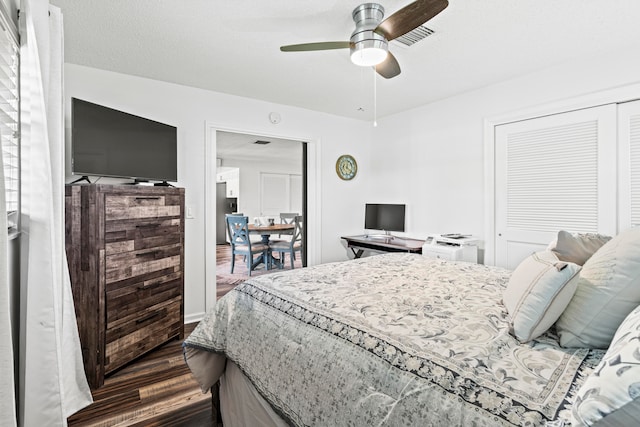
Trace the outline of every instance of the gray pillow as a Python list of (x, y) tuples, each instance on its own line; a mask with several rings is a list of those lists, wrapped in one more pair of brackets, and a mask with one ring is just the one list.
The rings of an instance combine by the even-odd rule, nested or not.
[(572, 425), (585, 426), (590, 426), (604, 417), (635, 401), (640, 400), (640, 307), (638, 307), (628, 315), (616, 332), (610, 347), (600, 363), (586, 380), (579, 390), (572, 408)]
[(608, 348), (615, 332), (627, 315), (640, 304), (640, 226), (622, 232), (602, 246), (583, 266), (580, 272), (571, 281), (577, 281), (577, 289), (569, 304), (556, 323), (556, 327), (562, 347)]
[(597, 250), (613, 237), (591, 233), (583, 233), (573, 234), (562, 230), (558, 232), (557, 241), (553, 250), (561, 261), (572, 262), (579, 265), (583, 265)]

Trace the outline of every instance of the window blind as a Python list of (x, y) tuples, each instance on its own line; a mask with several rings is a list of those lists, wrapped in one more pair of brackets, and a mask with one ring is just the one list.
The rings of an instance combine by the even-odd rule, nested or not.
[[(17, 35), (12, 26), (8, 25), (5, 17), (0, 15), (0, 53), (0, 137), (2, 148), (5, 185), (7, 214), (17, 212), (19, 208), (20, 169), (19, 102), (19, 47)], [(15, 225), (10, 222), (9, 226)]]
[(510, 134), (507, 140), (507, 226), (522, 230), (555, 232), (559, 229), (598, 232), (598, 121), (589, 121), (574, 123)]

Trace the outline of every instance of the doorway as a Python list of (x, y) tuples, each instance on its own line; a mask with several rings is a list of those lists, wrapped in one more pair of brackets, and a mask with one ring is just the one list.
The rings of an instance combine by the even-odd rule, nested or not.
[[(206, 242), (218, 241), (220, 233), (216, 224), (220, 212), (216, 204), (219, 182), (224, 181), (227, 187), (238, 189), (231, 198), (226, 197), (224, 205), (232, 206), (234, 212), (239, 212), (248, 217), (251, 222), (260, 217), (273, 217), (282, 212), (296, 212), (302, 214), (305, 231), (303, 234), (305, 251), (303, 251), (304, 260), (297, 260), (295, 265), (313, 264), (318, 250), (308, 245), (317, 229), (314, 225), (318, 217), (315, 200), (317, 192), (315, 188), (318, 184), (316, 164), (317, 160), (315, 143), (296, 138), (270, 136), (242, 131), (222, 129), (208, 125), (206, 207), (207, 212), (206, 228)], [(214, 305), (216, 297), (216, 282), (218, 259), (213, 245), (206, 244), (206, 292), (207, 308)], [(237, 170), (236, 180), (229, 185), (228, 175)], [(268, 192), (261, 191), (266, 184), (269, 188)], [(295, 258), (301, 258), (299, 252)], [(221, 174), (227, 176), (220, 179)]]

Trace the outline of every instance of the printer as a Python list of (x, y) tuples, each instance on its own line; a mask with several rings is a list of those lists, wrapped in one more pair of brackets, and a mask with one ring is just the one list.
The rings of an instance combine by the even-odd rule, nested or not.
[(453, 233), (448, 234), (435, 234), (429, 235), (422, 248), (422, 255), (429, 258), (477, 263), (477, 259), (478, 239), (468, 235)]

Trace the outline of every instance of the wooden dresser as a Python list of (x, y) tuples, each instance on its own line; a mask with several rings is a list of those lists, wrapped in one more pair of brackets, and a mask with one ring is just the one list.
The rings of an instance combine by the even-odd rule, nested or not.
[(183, 307), (184, 225), (184, 188), (92, 184), (88, 185), (67, 185), (65, 195), (66, 249), (85, 369), (91, 389), (99, 387), (104, 383), (104, 376), (154, 348), (174, 338), (184, 339)]

